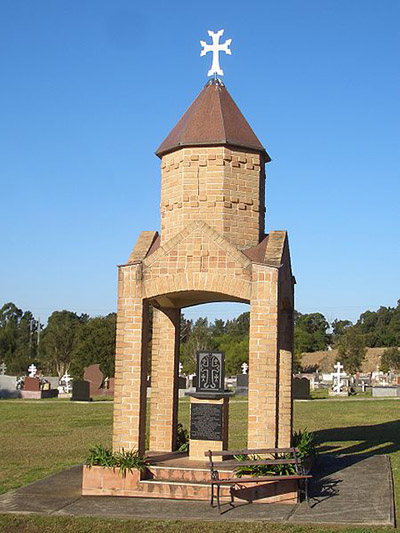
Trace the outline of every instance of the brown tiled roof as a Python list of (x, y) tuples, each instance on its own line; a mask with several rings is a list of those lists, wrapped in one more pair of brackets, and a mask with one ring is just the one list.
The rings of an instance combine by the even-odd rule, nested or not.
[(266, 161), (270, 161), (269, 156), (221, 81), (217, 79), (209, 81), (157, 150), (156, 154), (160, 157), (169, 152), (182, 147), (220, 145), (230, 145), (263, 152), (266, 156)]

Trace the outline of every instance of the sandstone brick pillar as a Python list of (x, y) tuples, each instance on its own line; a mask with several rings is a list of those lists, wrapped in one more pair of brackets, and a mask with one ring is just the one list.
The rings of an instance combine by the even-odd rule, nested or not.
[(153, 319), (152, 354), (151, 392), (150, 413), (150, 451), (173, 451), (176, 447), (177, 417), (178, 404), (179, 342), (180, 309), (164, 308), (158, 309), (154, 308)]
[(279, 344), (280, 344), (279, 371), (279, 424), (278, 447), (289, 447), (291, 444), (293, 424), (293, 405), (292, 390), (293, 368), (293, 331), (294, 327), (293, 320), (293, 310), (291, 305), (288, 301), (284, 300), (281, 305), (280, 317), (279, 321), (280, 325)]
[(253, 264), (253, 281), (252, 296), (250, 304), (249, 374), (248, 419), (248, 448), (254, 448), (277, 447), (278, 433), (278, 377), (279, 369), (278, 352), (279, 348), (278, 339), (278, 270), (258, 264)]
[(113, 437), (113, 450), (124, 449), (136, 449), (143, 454), (145, 450), (146, 424), (146, 400), (148, 345), (148, 303), (141, 298), (140, 264), (119, 267), (119, 287), (117, 321), (117, 333), (115, 371), (114, 414)]

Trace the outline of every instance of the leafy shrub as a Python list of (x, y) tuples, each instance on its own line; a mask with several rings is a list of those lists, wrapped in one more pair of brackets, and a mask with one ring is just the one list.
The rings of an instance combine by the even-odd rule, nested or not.
[(304, 430), (294, 431), (292, 441), (292, 446), (298, 448), (297, 454), (298, 458), (303, 459), (307, 457), (314, 457), (316, 454), (316, 448), (315, 433), (308, 431), (306, 427)]
[(118, 468), (121, 475), (124, 476), (127, 471), (131, 472), (135, 470), (143, 471), (146, 467), (148, 463), (146, 457), (141, 455), (137, 450), (126, 450), (122, 449), (121, 451), (114, 452), (109, 448), (107, 448), (100, 444), (93, 447), (89, 450), (89, 455), (86, 460), (85, 463), (89, 468), (93, 466), (100, 466), (104, 468)]
[[(275, 475), (296, 475), (296, 469), (294, 464), (275, 464), (273, 465), (256, 465), (240, 466), (234, 471), (238, 477), (249, 476), (253, 477)], [(314, 433), (310, 432), (306, 429), (293, 433), (292, 446), (298, 448), (297, 456), (300, 462), (303, 462), (306, 458), (316, 456), (316, 445)], [(238, 462), (253, 460), (263, 460), (263, 457), (258, 455), (236, 455), (235, 458)], [(278, 459), (288, 459), (292, 458), (292, 454), (282, 454), (275, 457)]]
[(177, 430), (177, 445), (178, 451), (188, 451), (189, 449), (189, 434), (187, 430), (185, 429), (181, 423), (178, 423)]

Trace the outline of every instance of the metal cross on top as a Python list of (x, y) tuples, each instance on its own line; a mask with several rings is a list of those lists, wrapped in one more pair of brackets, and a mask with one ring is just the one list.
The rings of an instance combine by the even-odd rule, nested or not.
[(219, 43), (219, 38), (223, 35), (224, 31), (223, 29), (216, 32), (209, 30), (208, 33), (212, 40), (212, 44), (208, 44), (204, 41), (200, 41), (200, 43), (203, 48), (200, 53), (201, 57), (207, 54), (205, 53), (211, 52), (213, 53), (212, 64), (211, 68), (208, 72), (208, 76), (216, 75), (224, 75), (223, 71), (220, 66), (219, 61), (219, 52), (224, 52), (229, 55), (231, 55), (231, 51), (229, 47), (233, 39), (228, 39), (223, 43)]

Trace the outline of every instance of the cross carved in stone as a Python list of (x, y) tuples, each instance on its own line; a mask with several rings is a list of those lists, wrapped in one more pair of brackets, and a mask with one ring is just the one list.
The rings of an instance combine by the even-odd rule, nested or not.
[(205, 55), (209, 52), (213, 53), (211, 69), (208, 72), (208, 76), (211, 76), (215, 74), (215, 76), (219, 75), (223, 76), (224, 75), (223, 71), (220, 66), (219, 61), (219, 52), (224, 52), (229, 55), (231, 55), (231, 51), (229, 47), (233, 39), (228, 39), (223, 43), (219, 43), (219, 38), (223, 35), (224, 31), (223, 29), (216, 32), (209, 30), (208, 33), (212, 40), (212, 44), (208, 44), (204, 41), (200, 41), (200, 43), (203, 48), (200, 53), (201, 57)]
[(220, 382), (221, 365), (219, 359), (214, 355), (212, 353), (202, 356), (200, 366), (200, 383), (202, 389), (206, 389), (211, 391), (219, 388)]

